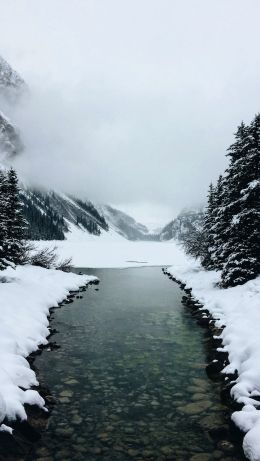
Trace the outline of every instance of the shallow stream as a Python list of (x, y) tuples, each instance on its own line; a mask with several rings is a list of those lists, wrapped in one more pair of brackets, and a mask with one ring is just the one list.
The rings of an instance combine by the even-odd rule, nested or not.
[(239, 441), (226, 436), (221, 440), (215, 440), (208, 434), (212, 428), (227, 428), (229, 416), (227, 408), (221, 404), (219, 396), (219, 385), (208, 380), (205, 372), (206, 358), (206, 340), (205, 331), (199, 327), (181, 303), (182, 293), (178, 285), (168, 280), (158, 267), (148, 268), (80, 270), (100, 277), (100, 286), (91, 286), (82, 293), (83, 297), (55, 311), (55, 317), (51, 326), (59, 331), (53, 337), (62, 348), (51, 352), (45, 350), (35, 361), (41, 384), (48, 386), (54, 397), (58, 399), (50, 418), (48, 428), (28, 459), (42, 461), (166, 461), (209, 461), (214, 460), (237, 461), (244, 460)]

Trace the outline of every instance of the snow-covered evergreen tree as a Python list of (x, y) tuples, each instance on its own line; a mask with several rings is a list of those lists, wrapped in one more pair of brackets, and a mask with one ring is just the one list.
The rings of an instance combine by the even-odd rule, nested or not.
[(6, 238), (4, 244), (4, 251), (6, 259), (11, 263), (18, 264), (22, 262), (24, 257), (25, 247), (23, 239), (26, 226), (26, 222), (23, 215), (23, 208), (19, 193), (18, 179), (15, 171), (12, 167), (7, 174), (7, 191), (6, 214), (7, 229), (6, 230)]
[(213, 264), (215, 270), (222, 270), (224, 262), (224, 257), (226, 241), (226, 233), (229, 225), (228, 216), (225, 214), (223, 205), (225, 201), (226, 197), (226, 192), (228, 187), (227, 183), (226, 178), (220, 175), (218, 179), (217, 184), (215, 188), (215, 204), (213, 221), (212, 232), (212, 239), (211, 256)]
[(247, 127), (243, 124), (239, 127), (236, 138), (236, 141), (229, 150), (230, 164), (228, 168), (226, 177), (227, 187), (225, 193), (225, 200), (223, 206), (223, 214), (226, 218), (228, 226), (224, 234), (223, 256), (225, 260), (222, 275), (222, 286), (227, 287), (242, 284), (253, 278), (260, 273), (260, 234), (259, 230), (260, 224), (260, 115), (257, 115), (249, 127)]
[(5, 250), (5, 244), (7, 237), (7, 212), (6, 208), (7, 200), (7, 178), (4, 171), (0, 169), (0, 270), (2, 270), (6, 268), (7, 264)]
[(221, 285), (225, 287), (235, 286), (244, 283), (260, 274), (260, 115), (259, 113), (248, 127), (243, 123), (239, 126), (235, 135), (235, 141), (228, 150), (229, 163), (224, 176), (220, 176), (216, 186), (210, 186), (208, 197), (208, 205), (206, 210), (203, 229), (198, 235), (194, 234), (186, 246), (186, 250), (193, 256), (200, 257), (202, 265), (207, 269), (222, 270)]
[(215, 220), (215, 188), (211, 182), (209, 189), (208, 196), (208, 202), (205, 214), (203, 228), (202, 232), (203, 236), (203, 242), (201, 260), (202, 265), (207, 269), (214, 269), (214, 263), (212, 257), (213, 240), (213, 236)]

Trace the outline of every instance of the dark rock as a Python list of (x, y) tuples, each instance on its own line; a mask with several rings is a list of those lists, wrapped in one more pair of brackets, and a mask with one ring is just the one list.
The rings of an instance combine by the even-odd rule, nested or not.
[(51, 350), (55, 350), (60, 348), (61, 346), (59, 345), (55, 342), (49, 342), (47, 346), (45, 346), (51, 349)]
[(231, 390), (234, 385), (234, 383), (227, 383), (221, 390), (220, 395), (222, 403), (230, 405), (232, 401), (231, 392)]
[(221, 427), (217, 427), (209, 429), (209, 433), (212, 438), (212, 439), (216, 441), (225, 438), (223, 437), (228, 437), (229, 433), (229, 427), (227, 426), (219, 426)]
[(209, 378), (211, 379), (215, 379), (220, 377), (219, 375), (223, 368), (223, 364), (217, 360), (215, 361), (213, 361), (206, 366), (206, 372)]
[(197, 324), (202, 327), (207, 328), (209, 325), (211, 319), (207, 317), (202, 317), (197, 320)]
[[(17, 457), (21, 456), (24, 456), (28, 448), (27, 444), (25, 442), (25, 446), (24, 448), (20, 442), (18, 441), (15, 433), (12, 435), (6, 432), (0, 432), (0, 445), (1, 449), (0, 458), (1, 461), (7, 461), (6, 453), (10, 458), (11, 459), (20, 459)], [(8, 424), (8, 422), (5, 423)]]
[(15, 430), (19, 433), (27, 440), (33, 443), (38, 441), (41, 437), (41, 434), (28, 423), (28, 421), (14, 421), (12, 425)]

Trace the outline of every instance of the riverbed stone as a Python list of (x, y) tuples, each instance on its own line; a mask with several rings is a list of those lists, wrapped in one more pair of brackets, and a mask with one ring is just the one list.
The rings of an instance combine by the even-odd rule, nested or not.
[(209, 388), (209, 384), (208, 384), (207, 380), (205, 380), (198, 378), (192, 378), (192, 382), (197, 386), (204, 389), (208, 389)]
[(60, 397), (59, 400), (61, 403), (70, 403), (70, 399), (67, 397)]
[(65, 381), (65, 384), (70, 385), (74, 385), (79, 384), (79, 381), (75, 380), (77, 379), (71, 378), (73, 379), (69, 379)]
[(219, 450), (214, 450), (216, 451), (213, 451), (212, 455), (214, 459), (218, 459), (223, 460), (225, 455), (224, 454), (223, 452)]
[(139, 451), (135, 449), (130, 448), (130, 449), (127, 450), (128, 455), (132, 457), (136, 457), (139, 453)]
[(190, 459), (190, 461), (210, 461), (211, 457), (212, 456), (208, 453), (200, 453), (193, 455)]
[(186, 406), (177, 407), (177, 410), (182, 413), (184, 413), (190, 415), (195, 415), (203, 412), (209, 408), (210, 408), (211, 404), (211, 402), (206, 400), (204, 401), (199, 401), (185, 405)]
[(191, 398), (193, 401), (204, 400), (205, 398), (205, 393), (194, 393), (191, 397)]
[(208, 430), (218, 427), (224, 426), (223, 425), (223, 419), (222, 415), (216, 412), (213, 412), (213, 413), (203, 417), (200, 421), (200, 425), (204, 428)]
[(101, 454), (102, 453), (102, 449), (99, 447), (93, 447), (89, 449), (90, 453), (97, 455)]
[(37, 457), (37, 461), (53, 461), (53, 458), (49, 456), (47, 457)]
[(63, 398), (64, 397), (71, 398), (73, 395), (73, 391), (72, 391), (68, 389), (61, 391), (59, 395), (59, 396)]
[(75, 415), (75, 417), (74, 415), (71, 421), (72, 424), (79, 425), (81, 424), (83, 420), (79, 415)]
[(163, 446), (161, 449), (161, 451), (164, 455), (169, 456), (173, 454), (174, 454), (174, 452), (173, 447), (169, 446)]
[(230, 442), (226, 440), (223, 440), (218, 443), (218, 448), (219, 448), (226, 452), (232, 452), (234, 449), (234, 445)]
[(74, 431), (73, 432), (73, 428), (69, 427), (65, 427), (67, 428), (57, 428), (55, 432), (57, 434), (55, 435), (61, 436), (67, 438), (71, 437), (71, 435), (72, 435)]

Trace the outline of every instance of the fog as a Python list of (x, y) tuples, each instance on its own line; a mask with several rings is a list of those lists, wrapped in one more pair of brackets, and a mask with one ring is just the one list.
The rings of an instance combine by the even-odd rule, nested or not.
[(234, 131), (243, 118), (248, 123), (259, 110), (260, 88), (259, 26), (260, 4), (258, 0), (246, 2), (238, 0), (162, 0), (91, 0), (0, 0), (0, 53), (25, 79), (30, 89), (30, 96), (11, 113), (12, 118), (20, 128), (26, 149), (15, 165), (25, 181), (77, 194), (95, 201), (109, 203), (127, 211), (131, 210), (134, 216), (147, 222), (161, 222), (173, 217), (180, 209), (204, 202), (209, 183), (217, 178), (226, 166), (226, 149), (232, 141)]

